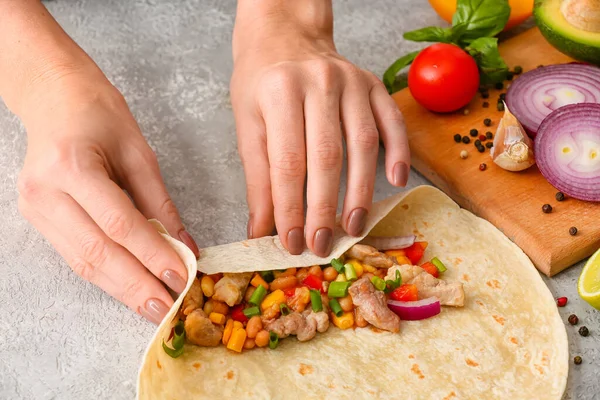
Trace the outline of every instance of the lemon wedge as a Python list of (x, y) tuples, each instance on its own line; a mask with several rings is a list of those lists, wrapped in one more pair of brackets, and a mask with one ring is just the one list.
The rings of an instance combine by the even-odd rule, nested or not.
[(580, 275), (578, 282), (578, 291), (581, 298), (583, 299), (593, 307), (600, 310), (600, 248), (590, 258), (586, 263)]

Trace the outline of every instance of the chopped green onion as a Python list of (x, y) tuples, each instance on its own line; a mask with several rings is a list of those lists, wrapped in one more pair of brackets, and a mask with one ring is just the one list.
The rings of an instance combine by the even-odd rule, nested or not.
[(399, 270), (396, 270), (396, 279), (394, 280), (386, 280), (386, 286), (384, 290), (385, 294), (389, 293), (398, 287), (402, 284), (402, 278)]
[(259, 316), (260, 314), (260, 310), (258, 306), (252, 306), (254, 307), (250, 307), (243, 310), (243, 314), (248, 318), (252, 318), (254, 316)]
[(332, 258), (331, 264), (338, 273), (342, 273), (344, 269), (344, 265), (339, 259), (335, 258), (333, 260)]
[(342, 315), (343, 313), (343, 311), (337, 299), (333, 298), (329, 301), (329, 305), (330, 307), (332, 312), (338, 317)]
[(319, 312), (323, 310), (322, 301), (321, 295), (320, 292), (314, 289), (310, 289), (310, 296), (312, 308), (314, 312)]
[(163, 339), (162, 347), (167, 354), (172, 358), (176, 358), (182, 355), (184, 349), (185, 335), (184, 322), (180, 320), (177, 323), (174, 328), (174, 336), (172, 340), (172, 348), (168, 347)]
[(278, 334), (275, 332), (270, 331), (269, 334), (269, 347), (270, 349), (274, 349), (278, 346), (279, 338)]
[(434, 257), (431, 261), (436, 267), (440, 273), (442, 273), (446, 271), (447, 269), (443, 263), (436, 257)]
[(286, 316), (290, 314), (291, 312), (291, 311), (288, 306), (284, 303), (281, 303), (280, 306), (280, 310), (282, 314), (282, 315)]
[(386, 283), (382, 278), (375, 276), (374, 275), (371, 279), (372, 284), (374, 285), (377, 290), (382, 291), (386, 288)]
[(347, 280), (350, 281), (352, 281), (358, 279), (356, 271), (354, 267), (351, 263), (346, 263), (344, 266), (345, 275)]
[(352, 282), (342, 282), (334, 281), (329, 284), (328, 292), (328, 296), (331, 298), (339, 298), (347, 296), (348, 289), (351, 283)]
[(249, 301), (247, 302), (255, 306), (260, 305), (267, 293), (267, 291), (264, 287), (263, 285), (259, 285), (255, 290), (251, 296)]
[(269, 271), (263, 271), (259, 272), (260, 276), (268, 283), (272, 282), (275, 278), (274, 277), (273, 271)]

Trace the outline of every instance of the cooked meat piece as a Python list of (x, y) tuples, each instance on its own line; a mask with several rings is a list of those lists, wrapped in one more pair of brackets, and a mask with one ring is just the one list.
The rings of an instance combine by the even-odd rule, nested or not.
[(181, 309), (182, 313), (186, 316), (193, 312), (194, 310), (202, 308), (204, 303), (204, 298), (199, 279), (195, 278), (190, 289), (184, 298)]
[(313, 319), (316, 323), (316, 328), (318, 332), (322, 333), (327, 331), (329, 327), (329, 318), (327, 313), (323, 311), (317, 312), (306, 310), (303, 315), (310, 324)]
[(235, 305), (240, 303), (252, 277), (253, 273), (249, 272), (250, 273), (224, 273), (222, 278), (215, 284), (214, 289), (215, 291), (212, 298), (219, 301), (225, 302), (228, 306), (232, 307)]
[(399, 332), (400, 328), (400, 318), (387, 307), (387, 302), (385, 294), (381, 291), (376, 290), (370, 280), (363, 277), (352, 284), (348, 290), (354, 304), (359, 310), (364, 319), (377, 328), (393, 332)]
[(357, 259), (363, 262), (376, 268), (390, 268), (394, 263), (394, 259), (380, 252), (375, 248), (371, 246), (359, 244), (355, 244), (345, 253), (348, 257)]
[(223, 326), (213, 324), (207, 317), (203, 310), (197, 309), (187, 316), (184, 325), (187, 340), (191, 343), (200, 346), (204, 346), (208, 347), (217, 346), (221, 341), (223, 333)]
[(440, 299), (441, 305), (463, 307), (465, 295), (464, 293), (463, 284), (459, 282), (447, 281), (436, 278), (418, 266), (403, 265), (401, 266), (395, 266), (389, 269), (386, 279), (395, 279), (395, 271), (399, 270), (401, 274), (403, 283), (410, 283), (416, 286), (419, 294), (419, 298), (423, 299), (430, 297), (436, 297)]

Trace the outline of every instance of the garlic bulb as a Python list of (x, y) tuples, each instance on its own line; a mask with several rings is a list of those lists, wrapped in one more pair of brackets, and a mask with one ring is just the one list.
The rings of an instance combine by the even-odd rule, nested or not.
[(524, 170), (535, 164), (533, 149), (533, 144), (520, 123), (505, 104), (505, 113), (499, 124), (490, 154), (494, 163), (506, 170), (515, 172)]

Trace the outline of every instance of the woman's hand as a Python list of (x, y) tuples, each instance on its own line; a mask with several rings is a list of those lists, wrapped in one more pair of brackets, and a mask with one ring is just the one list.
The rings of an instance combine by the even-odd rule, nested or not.
[[(188, 272), (176, 253), (148, 222), (147, 218), (156, 218), (164, 224), (172, 236), (183, 241), (198, 255), (198, 248), (184, 228), (177, 211), (164, 186), (155, 155), (145, 141), (122, 96), (102, 75), (76, 73), (64, 73), (61, 78), (35, 88), (35, 94), (28, 96), (34, 100), (23, 107), (22, 118), (28, 133), (28, 145), (25, 163), (18, 182), (20, 211), (53, 245), (76, 273), (95, 284), (152, 322), (159, 323), (172, 305), (172, 299), (162, 283), (178, 293), (184, 290)], [(132, 202), (123, 189), (131, 196)]]
[[(331, 252), (343, 157), (342, 137), (346, 140), (348, 165), (347, 187), (342, 214), (342, 225), (349, 235), (361, 235), (372, 200), (380, 138), (386, 147), (386, 177), (394, 186), (404, 186), (408, 180), (410, 156), (402, 115), (379, 79), (372, 74), (353, 65), (337, 53), (333, 41), (331, 1), (325, 0), (308, 0), (300, 2), (273, 0), (239, 0), (233, 47), (234, 71), (231, 83), (231, 93), (237, 128), (239, 152), (245, 169), (249, 210), (248, 237), (270, 235), (275, 225), (283, 245), (294, 255), (304, 250), (304, 234), (309, 249), (319, 256), (327, 256)], [(308, 207), (305, 230), (303, 197), (306, 178)]]

